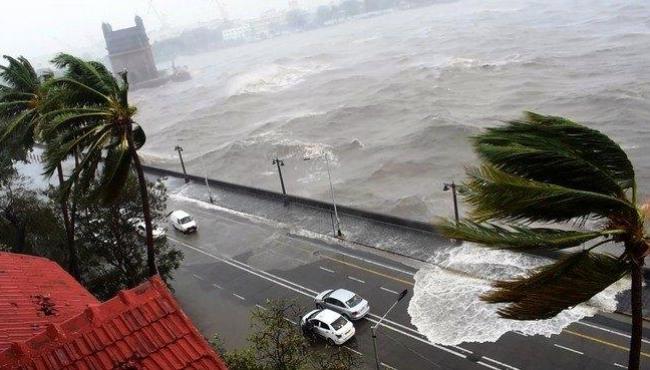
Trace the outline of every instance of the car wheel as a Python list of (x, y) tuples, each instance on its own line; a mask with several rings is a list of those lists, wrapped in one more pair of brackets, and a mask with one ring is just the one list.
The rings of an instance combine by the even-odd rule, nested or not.
[(335, 346), (335, 343), (333, 339), (329, 338), (327, 338), (327, 344), (331, 346)]
[(323, 307), (320, 303), (316, 303), (316, 308), (318, 309), (322, 309)]

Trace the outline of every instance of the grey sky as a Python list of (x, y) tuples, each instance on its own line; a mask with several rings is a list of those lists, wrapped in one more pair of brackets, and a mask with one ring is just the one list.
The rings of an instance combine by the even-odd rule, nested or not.
[[(133, 18), (135, 14), (141, 15), (148, 29), (160, 29), (161, 23), (153, 8), (173, 27), (186, 26), (219, 17), (219, 11), (215, 0), (3, 0), (0, 15), (0, 54), (23, 55), (30, 57), (38, 57), (61, 51), (77, 50), (102, 41), (100, 22), (106, 21), (112, 23), (115, 29), (133, 25)], [(254, 16), (265, 10), (274, 8), (279, 9), (288, 7), (288, 0), (221, 0), (231, 18), (242, 18)], [(326, 0), (298, 0), (299, 6), (308, 7), (331, 2)]]

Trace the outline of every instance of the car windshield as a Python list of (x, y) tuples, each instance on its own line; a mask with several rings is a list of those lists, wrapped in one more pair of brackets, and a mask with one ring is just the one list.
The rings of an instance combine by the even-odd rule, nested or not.
[(334, 330), (336, 331), (346, 325), (347, 321), (345, 318), (341, 317), (338, 318), (338, 319), (334, 321), (331, 325)]
[(346, 302), (349, 307), (354, 307), (358, 305), (358, 304), (362, 302), (362, 298), (357, 295), (354, 295), (351, 299)]
[(192, 221), (192, 218), (188, 216), (186, 216), (182, 218), (178, 221), (182, 224), (186, 224)]

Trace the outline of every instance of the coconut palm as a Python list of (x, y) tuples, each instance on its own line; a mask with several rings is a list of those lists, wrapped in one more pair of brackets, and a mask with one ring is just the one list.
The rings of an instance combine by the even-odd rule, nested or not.
[[(527, 276), (496, 282), (493, 289), (480, 298), (490, 303), (507, 303), (497, 311), (504, 318), (519, 320), (534, 320), (551, 318), (564, 310), (584, 302), (625, 276), (631, 275), (632, 330), (628, 369), (639, 369), (642, 331), (642, 267), (650, 249), (650, 239), (644, 230), (644, 214), (636, 202), (636, 186), (634, 169), (624, 151), (604, 134), (563, 118), (527, 113), (524, 119), (512, 121), (503, 126), (491, 128), (473, 138), (473, 144), (482, 164), (468, 171), (469, 180), (464, 186), (463, 197), (471, 208), (468, 218), (458, 223), (443, 220), (438, 226), (442, 233), (451, 238), (473, 242), (488, 247), (509, 249), (522, 252), (531, 250), (556, 251), (582, 246), (580, 251), (568, 251), (555, 263), (535, 269)], [(619, 256), (602, 253), (595, 253), (594, 249), (606, 243), (623, 245)]]
[(60, 101), (63, 107), (48, 114), (48, 122), (44, 130), (44, 136), (59, 145), (49, 145), (44, 155), (46, 163), (45, 174), (52, 175), (55, 164), (76, 153), (80, 155), (79, 162), (63, 187), (64, 194), (69, 192), (73, 184), (79, 187), (79, 191), (86, 191), (96, 178), (96, 174), (100, 173), (99, 184), (91, 193), (106, 204), (115, 200), (125, 186), (130, 170), (135, 169), (138, 178), (142, 201), (143, 214), (146, 230), (146, 241), (149, 273), (154, 276), (157, 272), (152, 231), (152, 223), (146, 182), (137, 150), (143, 146), (145, 141), (144, 130), (133, 120), (137, 109), (128, 102), (128, 81), (126, 72), (121, 73), (119, 82), (100, 62), (86, 61), (67, 54), (60, 54), (52, 61), (56, 67), (64, 70), (64, 76), (54, 80), (53, 85), (57, 87), (56, 99)]
[[(51, 73), (46, 73), (39, 76), (28, 60), (23, 57), (14, 58), (9, 56), (3, 56), (8, 62), (8, 66), (0, 66), (0, 81), (4, 81), (4, 84), (0, 84), (0, 120), (2, 124), (0, 128), (0, 145), (6, 145), (10, 140), (19, 142), (22, 147), (31, 149), (37, 140), (40, 140), (40, 130), (45, 122), (44, 117), (46, 112), (52, 108), (54, 102), (48, 98), (49, 88), (47, 81), (52, 78)], [(60, 200), (66, 234), (67, 246), (69, 258), (69, 270), (74, 277), (79, 279), (79, 271), (77, 251), (75, 246), (74, 233), (74, 201), (71, 214), (68, 205), (67, 197)], [(63, 172), (60, 161), (56, 166), (60, 186), (63, 182)]]

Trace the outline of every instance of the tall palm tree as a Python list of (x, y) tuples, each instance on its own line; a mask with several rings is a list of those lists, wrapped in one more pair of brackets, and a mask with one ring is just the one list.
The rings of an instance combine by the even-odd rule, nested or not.
[[(48, 98), (49, 88), (47, 81), (53, 77), (49, 72), (39, 76), (28, 60), (23, 57), (14, 58), (6, 55), (2, 57), (8, 61), (8, 66), (0, 66), (0, 82), (4, 80), (4, 84), (0, 83), (0, 120), (4, 122), (0, 129), (0, 145), (6, 145), (9, 140), (18, 140), (22, 146), (31, 149), (37, 140), (41, 140), (40, 131), (45, 122), (44, 117), (46, 112), (52, 108), (54, 102)], [(74, 204), (72, 214), (68, 206), (68, 198), (64, 197), (60, 202), (66, 234), (67, 246), (69, 258), (69, 270), (77, 280), (80, 276), (77, 253), (74, 237)], [(55, 164), (58, 174), (59, 186), (64, 182), (62, 166), (60, 162)]]
[(56, 67), (64, 70), (64, 76), (54, 80), (53, 84), (57, 87), (57, 98), (64, 107), (49, 113), (44, 135), (59, 145), (49, 145), (45, 153), (46, 174), (52, 175), (56, 163), (77, 153), (81, 154), (79, 163), (75, 168), (63, 188), (64, 193), (69, 192), (72, 185), (76, 184), (80, 191), (87, 191), (97, 173), (101, 173), (99, 184), (92, 193), (105, 203), (110, 203), (119, 195), (127, 180), (129, 172), (134, 168), (138, 178), (142, 201), (143, 217), (146, 228), (146, 241), (149, 273), (153, 276), (157, 273), (149, 198), (143, 170), (137, 150), (143, 146), (145, 141), (144, 130), (133, 120), (137, 109), (128, 102), (128, 81), (126, 72), (120, 73), (120, 82), (100, 62), (86, 61), (67, 54), (59, 54), (52, 61)]
[[(645, 257), (650, 253), (650, 239), (644, 230), (644, 215), (636, 201), (636, 186), (634, 169), (624, 151), (606, 135), (563, 118), (527, 113), (524, 119), (511, 121), (503, 126), (491, 128), (473, 138), (474, 147), (481, 161), (481, 166), (468, 170), (469, 179), (464, 188), (464, 198), (472, 209), (467, 218), (458, 223), (443, 220), (438, 226), (442, 233), (451, 238), (478, 243), (484, 246), (522, 251), (537, 250), (554, 251), (583, 246), (581, 251), (567, 253), (555, 263), (535, 269), (528, 276), (496, 282), (493, 289), (480, 297), (490, 303), (508, 303), (497, 312), (504, 318), (519, 320), (534, 320), (551, 318), (564, 310), (586, 301), (626, 275), (631, 275), (632, 330), (628, 369), (639, 370), (642, 333), (642, 269)], [(619, 256), (594, 252), (595, 248), (606, 243), (615, 243), (624, 246)], [(557, 224), (553, 227), (534, 224)]]

